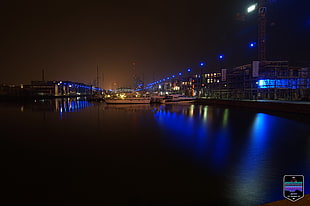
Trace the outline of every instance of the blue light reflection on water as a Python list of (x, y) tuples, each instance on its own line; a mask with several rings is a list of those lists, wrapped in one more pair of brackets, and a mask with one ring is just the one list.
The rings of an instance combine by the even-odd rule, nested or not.
[[(182, 111), (173, 111), (166, 107), (163, 107), (155, 113), (155, 118), (159, 123), (165, 134), (173, 138), (173, 144), (192, 154), (196, 160), (203, 161), (207, 158), (214, 164), (214, 168), (221, 169), (227, 160), (227, 154), (229, 150), (229, 128), (227, 127), (227, 121), (228, 111), (224, 112), (226, 119), (224, 117), (222, 128), (218, 123), (216, 115), (215, 117), (216, 111), (212, 108), (211, 109), (207, 106), (196, 106), (192, 105)], [(176, 110), (176, 107), (172, 108)]]
[[(234, 187), (239, 188), (233, 191), (233, 195), (237, 200), (245, 199), (252, 204), (256, 201), (264, 201), (264, 200), (268, 194), (268, 182), (262, 180), (270, 178), (270, 176), (272, 165), (268, 165), (268, 154), (271, 148), (268, 145), (274, 136), (273, 137), (273, 133), (272, 127), (274, 124), (275, 119), (271, 116), (263, 113), (258, 113), (255, 117), (253, 124), (250, 130), (249, 129), (248, 141), (246, 145), (240, 158), (240, 162), (236, 166), (233, 182)], [(256, 195), (260, 193), (260, 196)]]
[(55, 107), (56, 111), (59, 111), (59, 114), (61, 118), (63, 117), (63, 113), (70, 112), (77, 112), (84, 108), (92, 106), (94, 104), (87, 102), (89, 101), (84, 100), (74, 99), (55, 99)]
[[(236, 189), (228, 189), (227, 195), (231, 197), (236, 205), (249, 205), (282, 199), (282, 179), (283, 175), (292, 173), (297, 174), (309, 174), (310, 168), (307, 163), (310, 157), (305, 146), (299, 148), (294, 146), (309, 144), (309, 134), (309, 126), (295, 121), (271, 115), (260, 113), (242, 112), (205, 106), (193, 106), (184, 107), (183, 110), (179, 107), (163, 107), (155, 113), (155, 118), (162, 129), (163, 134), (174, 148), (176, 147), (183, 151), (197, 164), (203, 165), (211, 170), (216, 174), (222, 174), (225, 176), (230, 176), (230, 188)], [(309, 157), (302, 160), (298, 160), (288, 164), (286, 160), (295, 160), (287, 150), (293, 153), (299, 153), (299, 158), (305, 155)], [(305, 193), (309, 193), (309, 189), (305, 188)], [(290, 143), (294, 137), (294, 145)], [(310, 185), (306, 183), (306, 188)], [(246, 118), (242, 119), (245, 114)]]

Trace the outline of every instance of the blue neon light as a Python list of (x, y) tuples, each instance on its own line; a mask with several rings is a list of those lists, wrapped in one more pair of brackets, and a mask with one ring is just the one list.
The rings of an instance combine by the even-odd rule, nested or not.
[(224, 57), (224, 55), (219, 55), (219, 59), (223, 59)]
[(310, 79), (305, 79), (300, 78), (296, 79), (263, 79), (258, 81), (258, 88), (262, 89), (269, 88), (278, 88), (295, 89), (300, 88), (300, 85), (303, 85), (303, 87), (308, 88), (310, 88)]
[(200, 65), (202, 67), (204, 67), (205, 63), (203, 62), (201, 62)]
[(189, 72), (191, 72), (191, 69), (189, 68), (186, 70)]

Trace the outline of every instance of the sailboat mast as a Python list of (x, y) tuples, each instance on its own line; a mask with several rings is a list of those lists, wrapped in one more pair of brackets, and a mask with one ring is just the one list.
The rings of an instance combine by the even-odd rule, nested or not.
[(98, 89), (100, 87), (99, 76), (99, 66), (97, 63), (97, 83), (96, 81), (97, 85), (96, 85)]

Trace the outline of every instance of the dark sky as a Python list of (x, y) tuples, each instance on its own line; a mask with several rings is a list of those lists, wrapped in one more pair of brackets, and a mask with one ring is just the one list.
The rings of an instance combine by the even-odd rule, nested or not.
[[(0, 22), (1, 26), (1, 59), (0, 66), (1, 70), (0, 83), (28, 83), (32, 80), (41, 80), (41, 70), (44, 68), (47, 80), (67, 80), (91, 83), (96, 79), (96, 68), (98, 63), (100, 72), (104, 74), (104, 82), (105, 88), (110, 88), (113, 82), (118, 82), (119, 86), (131, 86), (131, 80), (134, 72), (139, 76), (143, 76), (147, 82), (180, 72), (185, 72), (188, 67), (198, 71), (200, 61), (205, 60), (210, 71), (217, 70), (219, 63), (216, 56), (222, 53), (225, 55), (225, 65), (229, 66), (247, 63), (256, 58), (255, 50), (247, 48), (248, 42), (257, 39), (257, 16), (253, 14), (245, 16), (245, 10), (252, 0), (233, 0), (219, 1), (197, 0), (168, 0), (162, 1), (134, 0), (130, 1), (114, 0), (94, 1), (90, 0), (80, 1), (53, 0), (33, 1), (8, 0), (1, 2)], [(276, 60), (284, 58), (306, 62), (310, 60), (309, 50), (310, 22), (310, 0), (270, 0), (268, 11), (272, 12), (268, 20), (268, 34), (269, 46), (268, 55)], [(136, 71), (132, 70), (132, 62), (136, 62)]]

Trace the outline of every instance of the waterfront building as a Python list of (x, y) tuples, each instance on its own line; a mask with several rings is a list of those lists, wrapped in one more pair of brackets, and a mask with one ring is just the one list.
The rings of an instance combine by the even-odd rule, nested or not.
[(177, 78), (172, 78), (158, 81), (152, 84), (151, 90), (163, 94), (171, 94), (175, 93), (190, 96), (195, 96), (203, 98), (239, 99), (248, 99), (255, 100), (259, 99), (280, 100), (310, 100), (310, 67), (294, 66), (290, 66), (288, 61), (265, 61), (261, 62), (257, 61), (253, 61), (252, 63), (231, 68), (226, 68), (216, 72), (209, 72), (187, 76), (180, 76)]

